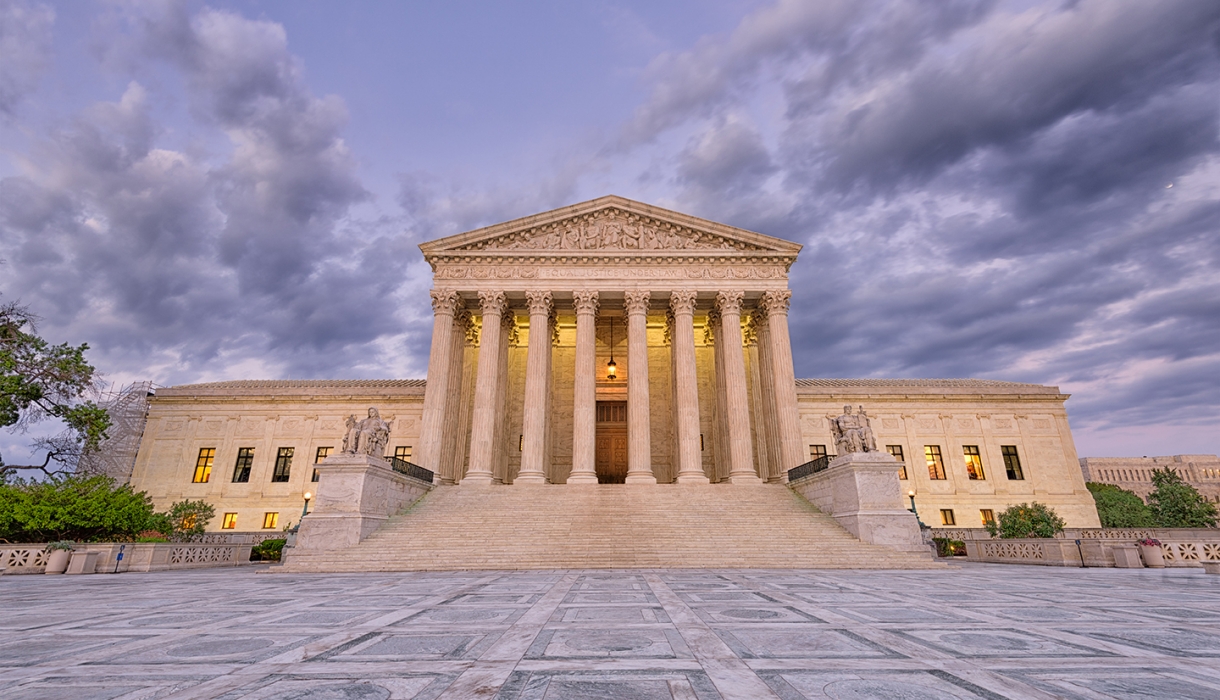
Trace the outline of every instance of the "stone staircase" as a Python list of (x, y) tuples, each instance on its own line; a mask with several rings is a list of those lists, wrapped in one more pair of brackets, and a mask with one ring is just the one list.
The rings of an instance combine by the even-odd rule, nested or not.
[(287, 550), (283, 572), (317, 572), (621, 568), (895, 569), (936, 568), (945, 566), (926, 556), (863, 543), (784, 485), (517, 485), (505, 486), (438, 486), (353, 549), (333, 551)]

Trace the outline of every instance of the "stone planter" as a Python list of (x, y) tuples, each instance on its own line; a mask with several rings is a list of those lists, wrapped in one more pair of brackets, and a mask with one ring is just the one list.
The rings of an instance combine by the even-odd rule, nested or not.
[(1205, 573), (1220, 575), (1220, 560), (1215, 561), (1202, 561), (1201, 563), (1204, 569)]
[(57, 549), (50, 552), (45, 570), (45, 574), (63, 574), (67, 569), (71, 556), (72, 552), (68, 550)]
[(1153, 546), (1139, 545), (1140, 553), (1145, 565), (1150, 568), (1165, 568), (1165, 563), (1161, 546)]

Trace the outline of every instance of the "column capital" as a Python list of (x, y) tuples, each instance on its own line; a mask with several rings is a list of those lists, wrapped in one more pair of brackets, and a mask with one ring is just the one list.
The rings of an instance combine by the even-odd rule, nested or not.
[(695, 307), (697, 295), (696, 291), (685, 290), (671, 292), (670, 301), (670, 308), (675, 315), (684, 314), (693, 314)]
[(578, 290), (573, 293), (573, 303), (577, 315), (588, 314), (597, 314), (599, 306), (599, 299), (598, 292), (590, 290)]
[(650, 291), (633, 290), (624, 292), (624, 302), (626, 315), (646, 314), (649, 308), (651, 295)]
[(484, 314), (501, 315), (507, 310), (507, 299), (505, 293), (501, 291), (482, 291), (478, 293), (482, 310)]
[(763, 310), (768, 316), (776, 314), (781, 315), (787, 315), (790, 306), (791, 290), (773, 290), (764, 292), (759, 302), (759, 308)]
[(435, 315), (453, 314), (465, 306), (458, 293), (454, 291), (434, 290), (430, 290), (431, 303)]
[(744, 295), (743, 291), (722, 291), (717, 294), (716, 301), (717, 308), (720, 310), (721, 314), (740, 314)]
[(551, 291), (532, 290), (525, 293), (528, 307), (530, 315), (549, 315), (553, 307), (553, 296)]

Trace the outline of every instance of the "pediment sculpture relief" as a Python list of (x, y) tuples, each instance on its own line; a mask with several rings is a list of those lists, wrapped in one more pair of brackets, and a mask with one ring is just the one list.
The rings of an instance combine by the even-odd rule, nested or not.
[(762, 250), (756, 246), (720, 236), (650, 219), (618, 210), (608, 210), (529, 229), (463, 246), (460, 250), (542, 250), (565, 251), (588, 250)]

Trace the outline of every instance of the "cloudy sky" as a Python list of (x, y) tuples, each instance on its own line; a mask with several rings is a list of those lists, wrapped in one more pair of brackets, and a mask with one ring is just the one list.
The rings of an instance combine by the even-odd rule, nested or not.
[[(425, 373), (430, 328), (429, 271), (415, 246), (422, 241), (612, 193), (800, 242), (806, 249), (792, 271), (792, 330), (798, 377), (987, 377), (1058, 385), (1074, 395), (1068, 405), (1080, 452), (1092, 456), (1220, 452), (1220, 8), (1216, 1), (758, 0), (324, 3), (300, 0), (202, 3), (0, 0), (0, 296), (30, 305), (52, 340), (90, 343), (92, 361), (116, 384), (147, 378), (163, 385), (234, 378), (419, 377)], [(10, 462), (20, 455), (23, 435), (0, 435)]]

